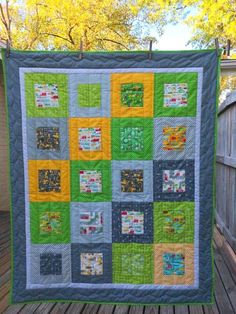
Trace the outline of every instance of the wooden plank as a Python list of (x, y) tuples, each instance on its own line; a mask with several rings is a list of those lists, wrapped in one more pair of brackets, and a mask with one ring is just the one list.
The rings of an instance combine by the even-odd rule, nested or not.
[(99, 309), (98, 312), (98, 314), (112, 314), (115, 308), (115, 305), (103, 304), (102, 304)]
[(217, 197), (217, 212), (224, 224), (226, 220), (226, 177), (225, 170), (226, 166), (225, 165), (217, 164), (217, 169), (216, 173), (217, 177), (216, 184), (216, 195), (219, 196), (220, 194), (220, 197)]
[(141, 306), (136, 305), (138, 306), (130, 306), (129, 313), (130, 314), (143, 314), (144, 312), (144, 306), (139, 305)]
[(60, 314), (65, 313), (68, 308), (69, 308), (70, 304), (71, 303), (56, 303), (54, 307), (52, 309), (50, 313), (51, 314)]
[(100, 305), (98, 304), (86, 304), (84, 309), (83, 310), (83, 314), (96, 314), (98, 312)]
[(25, 305), (26, 304), (16, 304), (14, 305), (10, 305), (6, 310), (4, 313), (5, 314), (17, 314), (21, 311), (19, 310), (22, 310)]
[(39, 308), (40, 304), (41, 303), (33, 303), (31, 304), (25, 304), (25, 306), (21, 309), (19, 313), (22, 314), (36, 313), (34, 312)]
[[(7, 254), (10, 254), (11, 252), (10, 241), (8, 245), (5, 244), (5, 243), (2, 245), (0, 245), (0, 252), (1, 256), (3, 256)], [(10, 235), (9, 236), (10, 238)]]
[(224, 156), (230, 156), (231, 154), (231, 136), (232, 132), (231, 121), (232, 123), (231, 118), (231, 108), (230, 108), (225, 112), (227, 124), (226, 135), (226, 137), (224, 139), (226, 143), (226, 155)]
[(114, 312), (112, 313), (115, 314), (128, 314), (129, 312), (129, 306), (127, 305), (117, 305), (115, 308)]
[[(220, 230), (220, 231), (224, 236), (225, 240), (227, 240), (230, 245), (235, 252), (236, 252), (236, 237), (235, 237), (232, 235), (236, 232), (234, 230), (232, 234), (231, 232), (232, 228), (235, 228), (233, 227), (230, 227), (235, 224), (234, 222), (230, 223), (229, 228), (226, 227), (219, 214), (217, 212), (216, 214), (216, 220), (217, 226)], [(232, 215), (230, 221), (234, 219), (236, 220), (236, 213), (233, 215)], [(236, 190), (235, 188), (235, 192), (236, 194)], [(235, 207), (236, 209), (236, 205), (235, 203)], [(231, 228), (231, 230), (229, 229)], [(235, 198), (236, 200), (236, 197)], [(236, 225), (235, 227), (236, 228)]]
[(160, 306), (145, 306), (145, 312), (143, 313), (148, 314), (159, 314), (159, 312)]
[(189, 313), (192, 314), (204, 314), (203, 307), (200, 305), (190, 305), (189, 308)]
[[(229, 110), (230, 108), (235, 107), (235, 91), (233, 90), (220, 105), (218, 109), (218, 115), (219, 117)], [(227, 62), (222, 62), (221, 65), (221, 67), (223, 71), (224, 75), (232, 75), (232, 71), (234, 68), (233, 62), (228, 62), (228, 60), (225, 61)], [(226, 70), (229, 69), (228, 71)]]
[(66, 312), (66, 314), (83, 313), (83, 310), (85, 306), (85, 304), (81, 303), (72, 303), (69, 307)]
[[(4, 226), (1, 226), (2, 229), (0, 235), (1, 239), (0, 237), (0, 244), (2, 244), (6, 242), (9, 242), (10, 244), (10, 238), (9, 236), (10, 234), (9, 225), (8, 228), (7, 227), (5, 231), (4, 228), (5, 230)], [(6, 218), (2, 217), (0, 219), (4, 219)]]
[(235, 314), (235, 313), (232, 307), (227, 294), (225, 290), (222, 282), (217, 271), (215, 273), (215, 279), (216, 277), (215, 284), (215, 292), (217, 304), (218, 308), (220, 313)]
[(6, 235), (6, 239), (2, 239), (1, 243), (0, 244), (0, 251), (2, 255), (5, 251), (6, 249), (7, 251), (10, 247), (10, 242), (9, 237), (10, 239), (10, 234), (8, 235)]
[(9, 281), (5, 283), (5, 284), (0, 287), (0, 300), (7, 294), (9, 293), (10, 286), (10, 282)]
[(6, 239), (6, 236), (10, 234), (11, 232), (10, 233), (9, 223), (10, 223), (9, 219), (8, 219), (4, 216), (0, 215), (0, 219), (6, 224), (1, 224), (1, 232), (0, 230), (1, 241), (3, 240), (1, 239)]
[(5, 263), (1, 265), (0, 270), (0, 276), (1, 276), (9, 270), (10, 266), (10, 261), (9, 258), (6, 262), (5, 260)]
[(226, 214), (225, 218), (226, 216), (225, 224), (227, 227), (228, 229), (229, 225), (229, 214), (230, 214), (229, 210), (229, 206), (230, 190), (230, 168), (228, 167), (225, 168), (226, 174), (226, 196), (225, 194), (226, 200)]
[(160, 314), (174, 314), (174, 306), (160, 306)]
[(189, 314), (188, 306), (186, 305), (176, 305), (175, 308), (175, 314)]
[(215, 297), (214, 300), (214, 304), (210, 305), (203, 305), (204, 310), (205, 314), (220, 314), (216, 304)]
[(223, 138), (223, 128), (224, 116), (222, 115), (218, 117), (218, 133), (217, 150), (217, 154), (225, 155), (224, 154), (224, 149), (223, 144), (224, 142), (220, 139)]
[(0, 301), (0, 313), (4, 313), (4, 311), (8, 308), (9, 304), (9, 296), (7, 293)]
[(2, 249), (4, 244), (6, 245), (7, 243), (10, 247), (10, 232), (5, 232), (4, 234), (0, 235), (0, 241), (1, 251)]
[(1, 255), (6, 254), (6, 251), (9, 251), (10, 245), (10, 243), (5, 243), (1, 245), (0, 249), (0, 253)]
[[(42, 313), (45, 314), (50, 313), (50, 312), (54, 306), (56, 304), (54, 303), (43, 303), (39, 305), (35, 310), (34, 312), (33, 310), (33, 313), (42, 314)], [(36, 306), (39, 304), (29, 304), (32, 306)], [(25, 314), (28, 313), (32, 313), (32, 310), (31, 312), (27, 311), (29, 312), (25, 312)]]
[(215, 229), (214, 227), (214, 243), (215, 245), (221, 253), (222, 256), (225, 262), (230, 270), (232, 276), (235, 282), (236, 282), (236, 255), (223, 236), (216, 227)]
[(233, 150), (231, 150), (233, 158), (234, 157), (236, 157), (236, 106), (233, 106), (232, 109), (232, 128), (231, 141), (232, 139), (231, 148)]
[[(236, 200), (236, 169), (231, 169), (230, 174), (230, 197), (228, 203), (230, 213), (229, 228), (229, 232), (235, 239), (236, 240)], [(236, 250), (236, 245), (235, 247), (235, 252)]]
[(230, 302), (236, 313), (236, 284), (233, 279), (224, 261), (222, 256), (220, 254), (218, 249), (216, 247), (215, 254), (215, 261), (216, 267), (221, 278), (225, 289), (228, 296), (230, 300)]
[(0, 287), (8, 281), (10, 281), (10, 268), (8, 271), (1, 276), (0, 285)]

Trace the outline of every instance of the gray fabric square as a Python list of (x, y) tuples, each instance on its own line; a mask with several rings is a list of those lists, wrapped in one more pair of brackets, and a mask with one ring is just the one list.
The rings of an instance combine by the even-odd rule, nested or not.
[[(69, 86), (70, 100), (69, 113), (70, 117), (110, 117), (110, 74), (98, 74), (90, 73), (88, 74), (69, 74)], [(101, 107), (79, 107), (78, 86), (80, 84), (101, 84), (101, 90), (100, 88), (101, 96)]]
[(40, 275), (61, 275), (62, 273), (62, 256), (61, 254), (53, 253), (44, 253), (40, 254)]
[[(27, 137), (28, 155), (28, 159), (37, 160), (52, 160), (56, 159), (61, 160), (66, 160), (69, 158), (68, 145), (69, 140), (68, 139), (68, 126), (67, 119), (63, 118), (28, 118), (27, 121)], [(54, 150), (48, 149), (44, 150), (37, 147), (37, 128), (58, 128), (59, 134), (59, 150)]]
[[(195, 182), (194, 175), (194, 160), (178, 160), (180, 161), (172, 160), (163, 161), (154, 161), (153, 168), (153, 174), (154, 196), (154, 201), (194, 201), (194, 186)], [(164, 171), (185, 171), (184, 177), (185, 191), (181, 192), (173, 191), (163, 191), (164, 177)]]
[[(190, 159), (194, 159), (195, 149), (195, 118), (183, 117), (173, 117), (169, 118), (155, 118), (154, 121), (154, 160), (171, 160)], [(178, 127), (180, 126), (186, 127), (186, 139), (185, 148), (182, 150), (163, 150), (163, 127)]]
[[(142, 203), (138, 202), (134, 203), (130, 202), (112, 202), (112, 242), (115, 243), (153, 243), (153, 202), (147, 203), (148, 202)], [(124, 211), (126, 216), (128, 215), (137, 213), (143, 215), (143, 223), (141, 227), (143, 229), (142, 232), (135, 232), (134, 229), (130, 226), (133, 232), (127, 232), (128, 230), (124, 232), (122, 230), (124, 226), (124, 221), (122, 221), (122, 215)], [(136, 224), (137, 227), (137, 221)]]
[[(61, 283), (71, 283), (71, 246), (63, 244), (39, 244), (37, 245), (31, 245), (30, 264), (30, 284), (43, 284), (48, 285), (46, 284)], [(61, 255), (61, 275), (57, 268), (57, 275), (56, 272), (52, 273), (52, 270), (55, 270), (55, 265), (50, 268), (49, 262), (49, 258), (54, 256), (58, 256)], [(42, 256), (48, 256), (48, 260), (47, 264), (44, 260), (44, 266), (42, 263)], [(54, 261), (59, 262), (57, 257)], [(52, 258), (50, 262), (53, 262)]]
[(71, 239), (72, 243), (108, 243), (112, 242), (111, 239), (111, 202), (79, 202), (77, 203), (71, 203)]
[[(72, 282), (87, 283), (112, 283), (112, 244), (77, 244), (73, 243), (71, 246), (72, 271)], [(101, 262), (100, 265), (96, 265), (96, 257), (100, 257)]]
[[(139, 161), (131, 160), (129, 161), (112, 161), (112, 200), (119, 202), (149, 202), (153, 200), (153, 161)], [(121, 187), (121, 174), (122, 170), (143, 170), (143, 192), (122, 192)]]

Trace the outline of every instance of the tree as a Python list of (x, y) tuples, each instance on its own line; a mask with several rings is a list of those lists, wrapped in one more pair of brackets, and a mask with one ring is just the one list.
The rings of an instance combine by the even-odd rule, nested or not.
[(214, 38), (218, 38), (223, 46), (229, 38), (234, 47), (236, 43), (236, 0), (112, 0), (10, 0), (5, 0), (5, 6), (0, 6), (0, 31), (2, 35), (0, 39), (7, 39), (11, 41), (14, 48), (25, 49), (43, 49), (78, 50), (80, 39), (83, 40), (85, 50), (118, 50), (141, 49), (147, 45), (147, 40), (152, 39), (149, 35), (150, 28), (155, 25), (158, 35), (162, 34), (164, 26), (168, 23), (175, 23), (181, 21), (188, 24), (193, 33), (191, 44), (198, 48), (214, 47)]
[[(2, 35), (1, 39), (4, 40), (11, 38), (12, 46), (19, 49), (41, 49), (78, 50), (82, 38), (84, 50), (127, 50), (142, 47), (145, 37), (149, 34), (140, 31), (140, 25), (141, 13), (134, 10), (133, 11), (129, 1), (117, 0), (114, 1), (106, 0), (26, 0), (22, 1), (12, 0), (10, 6), (7, 0), (5, 6), (1, 6), (1, 21), (0, 30)], [(8, 11), (11, 23), (11, 28), (7, 26), (4, 21)]]
[(11, 45), (12, 41), (11, 34), (11, 20), (9, 10), (9, 1), (7, 0), (6, 1), (5, 7), (2, 6), (2, 4), (0, 4), (0, 18), (3, 30), (4, 33), (6, 38), (5, 40), (8, 40), (10, 45)]
[[(225, 45), (228, 39), (230, 40), (232, 45), (236, 46), (236, 0), (136, 0), (136, 4), (140, 7), (146, 7), (147, 11), (151, 12), (153, 20), (157, 20), (163, 14), (167, 24), (169, 22), (175, 23), (181, 21), (188, 24), (191, 27), (193, 35), (190, 42), (194, 46), (198, 48), (204, 48), (214, 46), (214, 39), (218, 37), (220, 44)], [(154, 9), (156, 5), (158, 9)]]
[(192, 27), (193, 31), (192, 43), (198, 47), (204, 47), (213, 46), (213, 38), (218, 38), (220, 43), (224, 46), (229, 38), (230, 42), (234, 47), (236, 43), (236, 0), (203, 0), (201, 1), (196, 1), (197, 9), (196, 13), (188, 18), (187, 23)]

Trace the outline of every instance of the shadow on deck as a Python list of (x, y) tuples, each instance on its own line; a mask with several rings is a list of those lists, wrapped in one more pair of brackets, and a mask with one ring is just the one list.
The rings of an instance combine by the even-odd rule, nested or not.
[(215, 269), (215, 304), (208, 306), (195, 305), (189, 306), (164, 306), (154, 307), (150, 306), (102, 305), (97, 304), (59, 303), (49, 303), (10, 305), (8, 304), (10, 283), (10, 230), (9, 213), (0, 212), (0, 313), (30, 313), (38, 313), (42, 314), (51, 313), (64, 313), (101, 314), (168, 314), (200, 314), (221, 313), (225, 314), (236, 313), (236, 256), (223, 237), (215, 227), (214, 238), (214, 243), (215, 259), (214, 263)]

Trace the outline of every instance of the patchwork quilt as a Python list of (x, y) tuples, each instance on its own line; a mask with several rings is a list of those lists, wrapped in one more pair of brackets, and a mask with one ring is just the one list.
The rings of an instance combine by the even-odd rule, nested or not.
[(219, 58), (215, 50), (163, 52), (153, 52), (150, 59), (147, 52), (84, 53), (81, 60), (77, 52), (25, 52), (11, 50), (9, 58), (3, 49), (3, 55), (9, 126), (12, 232), (12, 302), (52, 301), (56, 300), (107, 303), (148, 304), (211, 303), (213, 276), (211, 243), (214, 200), (214, 167), (215, 123)]

